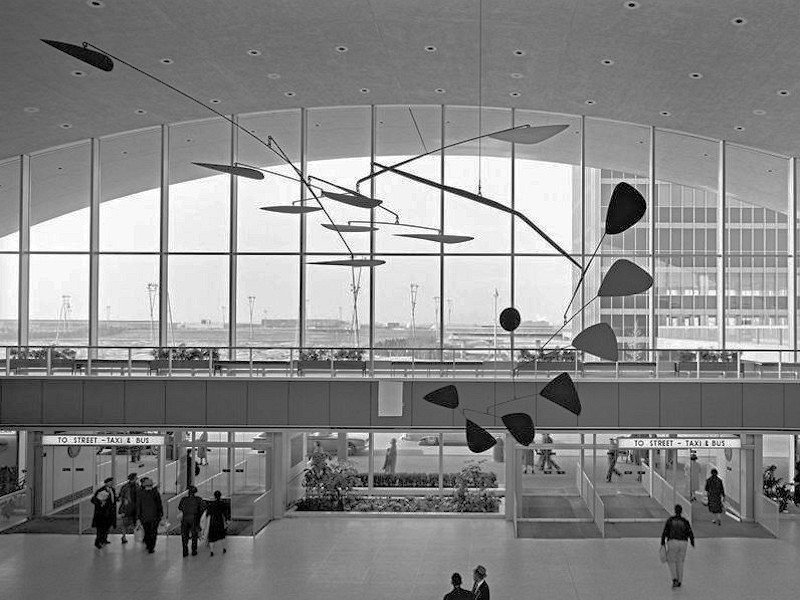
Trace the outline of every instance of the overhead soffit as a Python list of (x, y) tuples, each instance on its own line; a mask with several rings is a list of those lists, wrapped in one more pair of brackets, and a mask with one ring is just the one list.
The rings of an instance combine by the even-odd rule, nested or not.
[[(206, 116), (202, 109), (120, 65), (111, 74), (95, 71), (39, 42), (40, 38), (93, 43), (161, 77), (205, 101), (217, 98), (224, 113), (245, 113), (277, 108), (369, 104), (478, 104), (478, 2), (413, 0), (257, 1), (198, 3), (192, 0), (122, 2), (105, 0), (99, 9), (84, 1), (6, 0), (1, 28), (4, 61), (0, 65), (4, 90), (0, 102), (4, 135), (0, 143), (0, 157), (165, 122), (176, 122)], [(482, 104), (593, 116), (671, 128), (791, 155), (800, 154), (800, 121), (795, 118), (800, 96), (796, 67), (800, 62), (800, 45), (795, 42), (800, 19), (794, 0), (755, 3), (742, 0), (675, 1), (640, 0), (637, 10), (626, 10), (623, 0), (562, 0), (558, 1), (500, 0), (484, 3)], [(736, 17), (747, 19), (741, 27), (731, 23)], [(73, 77), (73, 70), (85, 70), (85, 77)], [(158, 62), (166, 56), (174, 61), (170, 66)], [(252, 48), (261, 51), (259, 57), (246, 54)], [(784, 88), (791, 96), (777, 95)]]
[[(9, 1), (0, 24), (3, 45), (0, 156), (10, 156), (84, 139), (160, 124), (206, 117), (209, 113), (119, 64), (112, 73), (100, 73), (44, 45), (38, 39), (88, 40), (148, 70), (201, 99), (221, 98), (216, 108), (227, 113), (247, 113), (272, 109), (367, 104), (477, 105), (478, 101), (478, 2), (375, 1), (237, 2), (235, 12), (226, 1), (200, 6), (188, 0), (127, 2), (105, 2), (103, 8), (92, 8), (87, 2)], [(792, 0), (755, 4), (743, 1), (713, 0), (703, 3), (641, 1), (638, 10), (625, 9), (622, 2), (501, 0), (484, 4), (482, 105), (518, 108), (518, 120), (542, 124), (571, 121), (573, 128), (540, 146), (516, 149), (518, 157), (578, 164), (579, 119), (527, 112), (527, 108), (642, 123), (642, 127), (588, 121), (586, 165), (631, 172), (633, 164), (647, 173), (649, 125), (687, 131), (789, 155), (799, 154), (800, 121), (794, 117), (800, 97), (793, 66), (800, 63), (800, 46), (795, 42), (800, 16)], [(656, 146), (660, 178), (708, 189), (716, 189), (718, 143), (659, 133)], [(368, 142), (369, 110), (361, 114), (339, 109), (318, 109), (309, 113), (311, 160), (360, 155)], [(437, 108), (414, 108), (424, 143), (410, 127), (403, 108), (377, 108), (377, 150), (382, 156), (417, 153), (437, 145), (441, 134)], [(737, 176), (728, 182), (728, 192), (785, 211), (786, 163), (769, 173), (770, 158), (758, 154), (756, 160), (735, 162)], [(203, 130), (184, 139), (173, 129), (173, 182), (206, 175), (188, 164), (194, 148), (203, 148), (195, 159), (210, 161), (226, 141), (206, 139)], [(67, 192), (82, 189), (83, 169), (53, 173), (50, 208), (43, 205), (33, 222), (83, 205)], [(119, 197), (152, 180), (153, 150), (102, 165), (130, 175), (117, 191), (106, 186), (103, 198)], [(272, 114), (241, 118), (261, 135), (274, 134), (292, 157), (300, 154), (291, 119)], [(447, 141), (472, 136), (477, 129), (477, 111), (447, 107)], [(256, 143), (243, 140), (241, 157), (267, 166), (269, 158)], [(483, 128), (506, 125), (509, 112), (485, 110)], [(15, 208), (12, 185), (0, 188), (0, 212)], [(507, 156), (509, 146), (488, 140), (482, 147), (485, 155)], [(744, 27), (731, 24), (734, 17), (746, 17)], [(452, 152), (473, 153), (475, 144)], [(166, 56), (175, 62), (169, 66), (158, 62)], [(702, 79), (690, 79), (692, 71), (704, 74)], [(246, 54), (255, 47), (261, 56)]]

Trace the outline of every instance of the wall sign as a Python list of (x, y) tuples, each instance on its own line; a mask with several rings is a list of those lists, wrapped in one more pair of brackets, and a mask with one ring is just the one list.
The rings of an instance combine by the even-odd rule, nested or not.
[(42, 435), (42, 446), (157, 446), (161, 446), (165, 444), (165, 436), (155, 435), (82, 435), (67, 434), (65, 435)]
[(618, 447), (621, 449), (723, 449), (741, 448), (741, 442), (740, 438), (693, 438), (686, 437), (682, 438), (618, 438)]

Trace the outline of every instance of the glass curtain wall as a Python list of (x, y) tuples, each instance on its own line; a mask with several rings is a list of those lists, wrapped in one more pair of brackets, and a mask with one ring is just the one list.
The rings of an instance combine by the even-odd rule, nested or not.
[[(0, 272), (5, 283), (0, 301), (0, 343), (155, 347), (166, 344), (270, 347), (263, 357), (285, 359), (289, 347), (370, 350), (379, 358), (410, 359), (410, 347), (418, 360), (511, 358), (511, 347), (534, 349), (544, 343), (582, 303), (592, 299), (604, 272), (621, 257), (654, 271), (655, 287), (648, 295), (592, 302), (583, 317), (564, 329), (557, 345), (566, 345), (578, 329), (603, 320), (615, 329), (629, 360), (637, 360), (648, 345), (673, 349), (796, 350), (796, 282), (790, 273), (796, 262), (796, 160), (689, 135), (625, 123), (521, 110), (430, 106), (362, 106), (268, 112), (235, 117), (247, 132), (276, 138), (293, 167), (221, 118), (129, 132), (37, 153), (0, 163)], [(421, 177), (465, 189), (524, 212), (581, 265), (600, 247), (582, 289), (569, 301), (581, 271), (517, 218), (389, 172), (360, 187), (385, 203), (372, 211), (324, 199), (325, 209), (302, 216), (258, 210), (308, 201), (294, 168), (309, 175), (319, 191), (336, 191), (326, 180), (352, 190), (375, 162), (391, 164), (426, 152), (432, 153), (403, 168)], [(600, 240), (611, 190), (622, 180), (634, 185), (649, 202), (644, 220), (622, 235)], [(568, 130), (540, 144), (511, 146), (489, 138), (437, 152), (442, 145), (513, 125), (569, 124)], [(191, 163), (236, 161), (272, 171), (259, 181), (218, 174)], [(378, 257), (387, 262), (376, 269), (320, 266), (313, 263), (352, 255)], [(510, 304), (519, 307), (524, 322), (512, 338), (496, 326), (498, 312)], [(397, 235), (441, 231), (475, 238), (462, 244), (447, 245)], [(321, 225), (373, 223), (377, 231), (341, 234)]]

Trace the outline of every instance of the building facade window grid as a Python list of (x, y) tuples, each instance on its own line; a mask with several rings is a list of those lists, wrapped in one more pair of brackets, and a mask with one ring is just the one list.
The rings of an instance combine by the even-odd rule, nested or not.
[[(646, 259), (654, 255), (657, 264), (655, 300), (660, 338), (671, 327), (684, 328), (678, 338), (712, 343), (716, 336), (710, 330), (695, 337), (686, 333), (686, 328), (714, 329), (723, 326), (742, 335), (725, 337), (734, 345), (765, 345), (793, 349), (791, 340), (797, 340), (796, 321), (789, 312), (797, 302), (789, 300), (789, 265), (795, 263), (796, 248), (789, 248), (790, 230), (798, 227), (796, 214), (789, 223), (788, 207), (796, 205), (796, 198), (786, 197), (787, 213), (750, 204), (728, 195), (725, 205), (725, 256), (721, 255), (717, 238), (718, 204), (716, 192), (657, 180), (655, 186), (658, 196), (655, 225), (657, 245), (651, 251), (646, 228), (651, 210), (640, 225), (601, 248), (602, 271), (613, 262), (612, 255)], [(19, 259), (18, 305), (29, 308), (17, 314), (18, 327), (4, 329), (16, 332), (16, 342), (21, 345), (47, 342), (31, 330), (31, 296), (40, 293), (35, 280), (26, 283), (29, 262), (37, 256), (49, 261), (58, 256), (159, 255), (147, 252), (100, 251), (96, 241), (87, 253), (80, 250), (83, 234), (63, 243), (38, 234), (30, 245), (30, 233), (46, 220), (19, 234), (19, 253), (3, 248), (2, 253)], [(619, 299), (602, 299), (600, 319), (611, 323), (624, 343), (648, 341), (648, 296)], [(85, 141), (7, 161), (5, 165), (20, 163), (20, 178), (28, 184), (19, 186), (20, 205), (34, 213), (37, 208), (37, 168), (55, 154), (86, 151)], [(648, 176), (586, 167), (583, 176), (599, 176), (600, 205), (587, 206), (588, 198), (572, 196), (595, 221), (604, 213), (611, 190), (619, 180), (629, 181), (647, 196)], [(716, 302), (716, 260), (721, 258), (725, 271), (725, 323), (719, 323)], [(63, 299), (55, 325), (57, 329), (68, 326), (60, 322), (67, 315), (79, 322), (71, 299)], [(185, 255), (214, 256), (241, 256), (244, 252), (191, 251), (168, 252), (168, 257)], [(77, 167), (85, 170), (87, 195), (102, 194), (102, 190), (91, 189), (91, 157), (87, 151), (85, 162)], [(91, 212), (101, 210), (87, 197), (88, 213), (80, 216), (81, 223), (98, 217)], [(467, 253), (463, 256), (523, 256), (537, 253)], [(103, 308), (99, 303), (92, 327), (102, 333)], [(446, 322), (439, 320), (437, 338), (446, 345)], [(86, 313), (94, 298), (86, 298), (78, 314)], [(304, 259), (312, 254), (297, 252), (279, 253)], [(227, 155), (219, 154), (221, 163), (233, 158), (230, 142)], [(236, 309), (221, 306), (224, 321)], [(247, 255), (266, 257), (278, 255), (272, 252), (252, 252)], [(511, 290), (517, 290), (513, 268), (509, 273)], [(182, 133), (186, 124), (175, 124), (169, 130)], [(162, 207), (160, 219), (176, 218)], [(101, 139), (99, 163), (102, 167), (103, 142), (112, 137)], [(375, 112), (363, 106), (365, 113), (375, 121)], [(365, 297), (374, 297), (373, 281), (369, 281), (370, 291)], [(162, 157), (177, 149), (162, 147)], [(442, 127), (446, 129), (445, 110), (441, 111)], [(795, 193), (792, 185), (787, 185), (787, 197)], [(400, 256), (417, 257), (418, 253), (396, 253)], [(514, 189), (513, 169), (510, 169), (510, 187)], [(787, 170), (795, 161), (786, 159)], [(735, 147), (725, 144), (725, 152)], [(19, 222), (30, 223), (30, 216)], [(374, 122), (368, 131), (375, 132)]]

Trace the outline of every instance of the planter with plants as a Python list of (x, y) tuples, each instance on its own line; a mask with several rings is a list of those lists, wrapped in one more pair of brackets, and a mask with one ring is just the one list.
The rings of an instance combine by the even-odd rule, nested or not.
[(329, 371), (331, 368), (330, 352), (326, 349), (318, 348), (311, 348), (309, 349), (300, 350), (296, 364), (298, 372), (306, 370), (325, 370)]
[(152, 351), (154, 358), (150, 363), (150, 371), (165, 370), (171, 368), (174, 370), (189, 370), (208, 369), (212, 363), (218, 366), (219, 360), (219, 350), (214, 348), (187, 347), (184, 343), (179, 346), (170, 348), (159, 348)]
[(33, 348), (25, 347), (11, 348), (9, 362), (10, 369), (15, 371), (23, 369), (46, 369), (48, 365), (48, 353), (50, 357), (50, 365), (51, 369), (70, 370), (74, 370), (76, 363), (76, 350), (66, 347), (59, 347), (52, 346), (46, 347)]
[[(486, 473), (481, 468), (482, 461), (469, 461), (458, 474), (448, 474), (450, 493), (445, 495), (405, 496), (377, 495), (365, 495), (357, 486), (366, 486), (366, 474), (358, 473), (352, 463), (333, 460), (329, 454), (318, 452), (311, 455), (308, 466), (304, 472), (303, 486), (306, 491), (305, 496), (295, 503), (294, 508), (299, 512), (317, 511), (387, 513), (443, 512), (456, 513), (497, 513), (502, 499), (494, 494), (492, 488), (497, 487), (496, 476), (492, 473)], [(401, 481), (420, 487), (438, 487), (438, 475), (434, 478), (428, 474), (398, 474), (394, 483)], [(383, 475), (376, 474), (375, 487), (392, 487), (392, 480), (382, 480)]]
[(696, 351), (681, 351), (678, 356), (678, 371), (701, 372), (736, 372), (738, 363), (737, 358), (737, 352), (729, 351), (700, 350)]
[[(394, 474), (380, 473), (374, 473), (373, 482), (373, 488), (438, 488), (439, 482), (438, 473), (410, 473), (403, 472)], [(482, 480), (477, 487), (492, 488), (497, 488), (497, 477), (494, 472), (482, 472)], [(443, 473), (443, 487), (450, 488), (455, 486), (459, 473)], [(359, 485), (365, 488), (368, 484), (368, 473), (358, 473)]]
[(572, 350), (558, 350), (548, 351), (540, 349), (530, 350), (523, 349), (518, 351), (518, 360), (517, 371), (574, 371), (582, 368), (582, 361), (576, 360), (576, 352)]
[(333, 355), (333, 366), (335, 371), (339, 370), (360, 371), (364, 374), (367, 366), (364, 360), (365, 349), (356, 348), (343, 348), (335, 351)]

